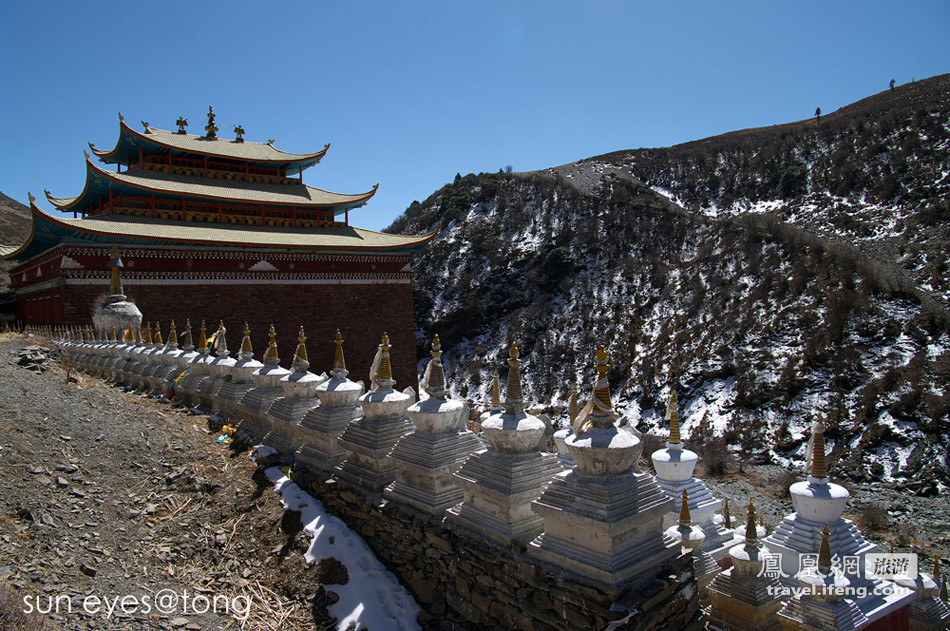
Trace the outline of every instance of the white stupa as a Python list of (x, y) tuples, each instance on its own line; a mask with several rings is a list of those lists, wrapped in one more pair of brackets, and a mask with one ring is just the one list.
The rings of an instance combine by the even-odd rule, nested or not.
[(448, 508), (454, 506), (463, 499), (463, 493), (453, 475), (467, 457), (479, 447), (480, 442), (473, 432), (459, 428), (458, 421), (466, 406), (462, 400), (447, 398), (439, 337), (435, 335), (432, 342), (431, 359), (427, 367), (422, 386), (428, 396), (409, 407), (407, 411), (415, 426), (415, 430), (401, 437), (388, 456), (392, 460), (396, 473), (395, 481), (385, 489), (385, 496), (390, 500), (407, 504), (429, 515), (440, 515)]
[(268, 334), (268, 346), (263, 358), (264, 365), (251, 373), (255, 386), (247, 391), (241, 400), (240, 405), (243, 411), (243, 415), (240, 428), (260, 440), (271, 431), (271, 419), (267, 413), (274, 401), (285, 394), (280, 384), (282, 378), (291, 372), (280, 366), (275, 329), (271, 323)]
[(414, 426), (406, 411), (415, 399), (414, 392), (397, 392), (393, 387), (396, 382), (392, 377), (390, 352), (391, 346), (388, 334), (384, 333), (370, 374), (371, 390), (358, 398), (364, 415), (351, 423), (339, 437), (339, 444), (346, 450), (346, 457), (337, 468), (337, 478), (372, 494), (379, 493), (396, 478), (392, 460), (386, 457), (401, 437), (413, 430)]
[(301, 325), (298, 335), (298, 342), (290, 373), (280, 378), (279, 383), (285, 395), (275, 399), (266, 414), (270, 419), (270, 431), (265, 437), (263, 442), (283, 453), (293, 453), (301, 447), (298, 432), (300, 422), (311, 409), (319, 405), (319, 400), (316, 396), (316, 388), (328, 378), (324, 375), (318, 376), (308, 370), (310, 365), (305, 343), (307, 339)]
[(298, 461), (312, 470), (332, 473), (337, 465), (345, 458), (346, 452), (340, 444), (338, 440), (349, 424), (362, 416), (362, 409), (357, 399), (363, 392), (362, 384), (353, 382), (346, 377), (350, 373), (346, 368), (343, 350), (343, 337), (338, 329), (334, 341), (335, 348), (333, 368), (330, 373), (330, 379), (317, 386), (316, 394), (320, 401), (320, 405), (309, 410), (301, 421), (299, 430), (302, 437), (302, 446), (298, 454)]
[(252, 376), (254, 372), (265, 365), (254, 359), (253, 347), (250, 338), (250, 329), (245, 321), (239, 357), (230, 368), (230, 380), (224, 383), (216, 394), (221, 409), (232, 423), (240, 423), (244, 416), (244, 408), (239, 404), (244, 396), (256, 385)]
[[(665, 448), (655, 451), (651, 456), (656, 473), (654, 479), (659, 487), (674, 501), (679, 502), (683, 492), (687, 490), (689, 499), (689, 509), (693, 523), (701, 528), (705, 534), (704, 550), (718, 560), (726, 556), (730, 547), (737, 543), (732, 532), (723, 525), (723, 518), (719, 513), (723, 506), (722, 502), (714, 497), (703, 482), (693, 475), (698, 461), (697, 453), (684, 448), (681, 438), (676, 391), (673, 390), (667, 405), (666, 418), (670, 425), (670, 436)], [(664, 527), (671, 527), (677, 523), (680, 508), (676, 506), (664, 518)]]
[(482, 422), (483, 435), (489, 444), (488, 448), (470, 456), (455, 475), (464, 497), (463, 501), (448, 511), (449, 520), (503, 545), (509, 545), (512, 540), (527, 542), (541, 533), (542, 520), (530, 507), (560, 468), (554, 455), (540, 453), (538, 446), (546, 428), (540, 419), (525, 412), (520, 373), (520, 351), (514, 343), (509, 349), (508, 389), (503, 411), (491, 415)]

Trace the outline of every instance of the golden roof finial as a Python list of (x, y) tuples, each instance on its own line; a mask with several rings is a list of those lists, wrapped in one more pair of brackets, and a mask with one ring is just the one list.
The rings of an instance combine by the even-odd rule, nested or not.
[(155, 330), (154, 343), (157, 345), (164, 345), (164, 340), (163, 342), (159, 321), (155, 321)]
[(276, 340), (276, 333), (274, 325), (272, 323), (269, 328), (268, 337), (269, 338), (268, 347), (263, 358), (266, 365), (274, 366), (279, 364), (279, 358)]
[(208, 349), (207, 328), (203, 319), (199, 328), (199, 338), (197, 348), (201, 354), (208, 354)]
[(379, 369), (377, 375), (377, 381), (388, 380), (392, 380), (392, 376), (391, 361), (389, 352), (392, 347), (389, 342), (390, 342), (388, 334), (384, 332), (379, 347), (381, 351), (381, 357)]
[(496, 368), (493, 374), (491, 390), (491, 408), (496, 410), (501, 408), (500, 395), (500, 391), (498, 379), (498, 373)]
[(247, 322), (245, 321), (243, 330), (242, 331), (243, 336), (240, 351), (241, 359), (249, 360), (253, 358), (253, 350), (250, 338), (250, 330)]
[(756, 515), (755, 507), (752, 499), (750, 496), (748, 504), (747, 513), (746, 531), (745, 533), (746, 545), (754, 546), (757, 545), (758, 539), (758, 534), (755, 521)]
[(822, 479), (827, 477), (825, 458), (824, 427), (820, 419), (813, 424), (812, 431), (813, 440), (812, 447), (812, 453), (811, 474), (813, 478)]
[(667, 405), (667, 418), (670, 424), (670, 435), (669, 442), (672, 444), (681, 444), (680, 426), (679, 424), (677, 391), (673, 389)]
[(729, 506), (728, 498), (724, 498), (724, 504), (722, 513), (724, 521), (724, 527), (728, 529), (732, 529), (732, 521), (730, 513)]
[(216, 132), (218, 131), (218, 127), (215, 124), (215, 114), (213, 110), (212, 106), (209, 106), (208, 115), (208, 124), (205, 126), (206, 134), (205, 138), (210, 139), (216, 139)]
[(177, 349), (178, 344), (178, 340), (175, 322), (174, 320), (171, 320), (168, 341), (168, 346), (173, 349)]
[(300, 326), (298, 334), (298, 343), (293, 362), (293, 368), (295, 372), (304, 372), (309, 368), (309, 364), (307, 350), (305, 344), (307, 338), (305, 335), (303, 326)]
[(681, 508), (679, 518), (679, 526), (689, 526), (691, 522), (691, 517), (688, 503), (689, 497), (687, 489), (684, 488), (681, 496)]
[(342, 336), (341, 331), (337, 328), (333, 342), (335, 346), (333, 369), (335, 371), (345, 371), (346, 369), (343, 347), (344, 340)]
[(819, 571), (823, 574), (828, 574), (831, 570), (832, 558), (830, 549), (829, 538), (831, 533), (828, 525), (826, 522), (821, 529), (821, 542), (819, 547), (818, 564)]

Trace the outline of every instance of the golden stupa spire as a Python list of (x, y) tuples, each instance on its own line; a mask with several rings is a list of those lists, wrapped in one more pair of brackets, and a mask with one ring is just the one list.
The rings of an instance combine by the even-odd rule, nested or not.
[(117, 335), (116, 330), (114, 324), (111, 329), (111, 337), (107, 340), (110, 342), (117, 342)]
[(679, 421), (677, 391), (673, 389), (667, 405), (667, 416), (670, 426), (670, 432), (669, 443), (674, 444), (681, 444), (680, 426)]
[(609, 385), (607, 381), (606, 374), (611, 366), (607, 362), (607, 354), (604, 345), (600, 345), (596, 353), (596, 361), (595, 368), (598, 374), (598, 379), (595, 385), (594, 396), (604, 405), (602, 406), (608, 410), (612, 409), (612, 405), (610, 397)]
[(174, 319), (170, 322), (170, 327), (168, 339), (167, 346), (172, 349), (177, 349), (178, 345), (178, 340), (176, 327)]
[(392, 381), (392, 372), (390, 356), (389, 352), (392, 347), (389, 342), (389, 338), (388, 334), (384, 332), (379, 347), (381, 354), (379, 369), (376, 375), (377, 381), (387, 380)]
[(756, 524), (756, 513), (754, 504), (751, 496), (748, 503), (746, 529), (745, 535), (746, 545), (751, 546), (757, 546), (758, 540), (758, 534)]
[(266, 365), (274, 366), (279, 364), (279, 358), (276, 340), (276, 333), (274, 325), (272, 323), (269, 328), (268, 337), (269, 338), (268, 347), (263, 358)]
[(441, 343), (438, 334), (434, 334), (431, 346), (430, 354), (432, 358), (427, 368), (426, 391), (431, 397), (440, 398), (445, 396), (445, 381), (441, 357), (443, 353), (441, 350)]
[(811, 474), (813, 478), (822, 479), (827, 477), (825, 458), (824, 427), (820, 419), (813, 424), (812, 431), (812, 451)]
[(681, 501), (681, 508), (679, 518), (679, 525), (682, 527), (688, 527), (692, 521), (688, 504), (689, 497), (687, 489), (684, 488), (682, 492)]
[(110, 270), (110, 296), (124, 296), (120, 273), (121, 269), (124, 265), (120, 257), (120, 252), (114, 243), (110, 254), (110, 259), (107, 265)]
[(950, 599), (948, 599), (948, 592), (947, 587), (946, 576), (941, 576), (941, 585), (939, 593), (939, 598), (946, 604)]
[(831, 533), (828, 525), (826, 522), (821, 529), (821, 542), (819, 547), (818, 564), (819, 571), (823, 574), (828, 574), (831, 570), (832, 558), (830, 549), (829, 538)]
[(500, 395), (500, 391), (498, 379), (498, 373), (496, 368), (493, 374), (491, 389), (491, 407), (493, 410), (497, 410), (501, 409)]
[(333, 368), (334, 371), (346, 371), (345, 359), (343, 349), (344, 340), (342, 336), (341, 331), (337, 328), (333, 342), (335, 346)]
[(300, 326), (298, 334), (298, 344), (296, 349), (292, 367), (295, 372), (304, 372), (309, 368), (309, 364), (307, 350), (305, 344), (307, 338), (305, 335), (303, 326)]
[(578, 404), (578, 395), (576, 385), (573, 388), (569, 399), (568, 410), (568, 417), (572, 425), (580, 411)]
[(247, 322), (245, 321), (243, 330), (242, 331), (243, 336), (240, 351), (240, 355), (242, 359), (249, 360), (253, 358), (253, 350), (250, 338), (250, 330)]
[(199, 337), (198, 344), (197, 348), (201, 354), (207, 354), (208, 350), (207, 329), (203, 319), (199, 328)]
[(723, 523), (725, 528), (730, 529), (732, 528), (732, 521), (729, 508), (729, 503), (728, 498), (724, 498), (724, 504), (722, 513), (723, 517)]
[(164, 343), (161, 332), (160, 325), (159, 321), (155, 321), (155, 330), (154, 343), (157, 345), (164, 345)]
[[(145, 336), (145, 340), (144, 340), (147, 345), (153, 345), (153, 340), (152, 333), (151, 322), (147, 322), (144, 332)], [(114, 328), (113, 330), (113, 336), (114, 334)]]
[(145, 343), (142, 337), (142, 331), (141, 326), (135, 326), (135, 346), (141, 346)]
[(940, 568), (940, 558), (934, 553), (933, 560), (933, 568), (932, 575), (935, 580), (941, 575)]
[(509, 358), (507, 362), (509, 366), (508, 379), (508, 386), (506, 394), (506, 399), (504, 407), (507, 414), (516, 414), (524, 411), (523, 396), (520, 374), (520, 350), (516, 344), (513, 342), (509, 348)]

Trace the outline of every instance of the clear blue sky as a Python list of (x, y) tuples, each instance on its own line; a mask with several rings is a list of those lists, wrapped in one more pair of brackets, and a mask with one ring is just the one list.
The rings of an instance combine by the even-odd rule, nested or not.
[(340, 193), (363, 192), (380, 183), (378, 195), (350, 218), (353, 224), (378, 230), (388, 225), (415, 199), (422, 200), (459, 173), (494, 171), (509, 164), (519, 172), (558, 165), (613, 150), (670, 145), (742, 128), (809, 118), (819, 105), (825, 113), (884, 89), (892, 77), (900, 84), (950, 71), (950, 1), (694, 2), (540, 2), (443, 0), (428, 2), (220, 2), (164, 3), (1, 0), (0, 5), (0, 191), (24, 203), (31, 190), (44, 210), (53, 211), (43, 195), (44, 187), (57, 196), (77, 196), (84, 184), (83, 151), (89, 142), (110, 149), (117, 139), (119, 111), (138, 128), (140, 119), (168, 130), (180, 114), (191, 120), (190, 133), (201, 133), (208, 106), (213, 104), (224, 138), (238, 122), (254, 142), (275, 138), (277, 148), (304, 153), (332, 143), (322, 163), (304, 173), (305, 183)]

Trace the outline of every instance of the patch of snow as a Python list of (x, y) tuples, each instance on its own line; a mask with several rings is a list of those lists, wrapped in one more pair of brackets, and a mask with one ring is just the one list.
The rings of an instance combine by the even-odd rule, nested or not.
[(327, 512), (319, 501), (312, 498), (286, 477), (278, 467), (266, 469), (266, 474), (282, 497), (283, 506), (291, 510), (300, 511), (305, 533), (313, 537), (305, 557), (308, 562), (316, 562), (325, 558), (334, 557), (348, 569), (349, 581), (346, 585), (333, 585), (327, 587), (339, 595), (339, 600), (328, 609), (337, 619), (337, 629), (341, 631), (367, 629), (420, 630), (416, 617), (421, 609), (408, 592), (376, 558), (361, 537), (349, 529), (343, 521)]

